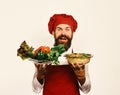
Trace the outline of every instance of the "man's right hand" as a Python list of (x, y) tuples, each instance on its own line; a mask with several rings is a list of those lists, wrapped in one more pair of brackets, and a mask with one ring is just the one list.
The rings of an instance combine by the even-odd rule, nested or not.
[(45, 77), (46, 70), (47, 66), (50, 66), (52, 64), (48, 62), (49, 63), (44, 62), (46, 63), (40, 63), (40, 64), (36, 62), (34, 63), (37, 70), (37, 77), (38, 81), (42, 84)]

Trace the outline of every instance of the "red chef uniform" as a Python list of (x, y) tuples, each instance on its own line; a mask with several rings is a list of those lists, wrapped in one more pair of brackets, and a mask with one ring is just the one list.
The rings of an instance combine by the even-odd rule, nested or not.
[(69, 65), (62, 65), (58, 66), (52, 65), (54, 66), (50, 66), (47, 68), (47, 72), (46, 74), (44, 88), (43, 87), (44, 91), (43, 89), (43, 95), (80, 95), (79, 92), (79, 87), (78, 82), (74, 73), (72, 69)]

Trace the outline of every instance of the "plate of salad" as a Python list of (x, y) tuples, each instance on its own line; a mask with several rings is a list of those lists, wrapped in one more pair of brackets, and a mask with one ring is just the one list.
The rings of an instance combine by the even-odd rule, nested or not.
[(18, 56), (23, 60), (29, 59), (28, 60), (40, 63), (47, 62), (51, 62), (56, 65), (60, 64), (59, 63), (58, 58), (60, 57), (63, 52), (65, 52), (65, 49), (63, 44), (60, 44), (51, 48), (48, 46), (40, 46), (39, 48), (35, 49), (31, 46), (30, 46), (25, 42), (27, 41), (23, 41), (20, 46), (17, 50), (17, 56)]

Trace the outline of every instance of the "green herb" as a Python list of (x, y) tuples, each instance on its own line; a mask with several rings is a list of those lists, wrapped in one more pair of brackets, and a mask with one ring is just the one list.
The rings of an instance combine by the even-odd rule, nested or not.
[(65, 49), (63, 44), (59, 44), (59, 45), (53, 47), (48, 55), (48, 59), (52, 60), (52, 62), (53, 60), (55, 64), (58, 64), (59, 63), (58, 59), (59, 55), (60, 57), (62, 53), (65, 52)]

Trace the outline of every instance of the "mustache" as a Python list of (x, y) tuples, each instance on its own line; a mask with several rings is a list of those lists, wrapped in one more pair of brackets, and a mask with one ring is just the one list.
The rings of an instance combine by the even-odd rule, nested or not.
[(61, 35), (55, 39), (54, 47), (55, 46), (59, 44), (60, 44), (59, 42), (59, 38), (60, 39), (68, 40), (68, 41), (65, 45), (65, 49), (68, 50), (70, 48), (71, 44), (72, 37), (70, 38), (65, 35)]
[(61, 35), (56, 39), (65, 39), (63, 40), (69, 39), (67, 40), (71, 39), (65, 35)]

